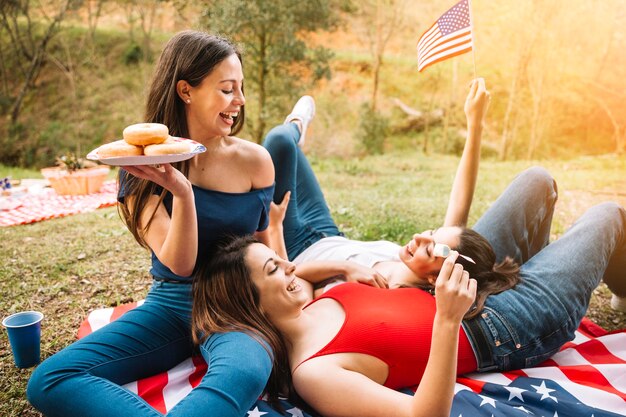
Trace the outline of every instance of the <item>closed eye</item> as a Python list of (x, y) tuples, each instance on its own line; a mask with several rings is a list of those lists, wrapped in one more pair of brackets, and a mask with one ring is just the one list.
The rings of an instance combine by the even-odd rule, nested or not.
[(233, 94), (234, 90), (222, 90), (221, 89), (222, 93), (229, 95), (227, 94)]
[(270, 270), (268, 274), (271, 275), (275, 273), (278, 269), (278, 265), (275, 265), (273, 269)]

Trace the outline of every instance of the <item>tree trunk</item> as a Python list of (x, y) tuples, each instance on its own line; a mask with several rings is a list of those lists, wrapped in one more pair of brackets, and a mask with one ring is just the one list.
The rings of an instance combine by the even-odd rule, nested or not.
[(0, 68), (2, 80), (2, 93), (4, 96), (8, 96), (9, 94), (8, 79), (7, 72), (5, 64), (4, 52), (3, 51), (1, 45), (0, 46)]
[(102, 10), (104, 0), (95, 0), (96, 4), (95, 13), (92, 12), (92, 6), (91, 8), (92, 1), (88, 1), (88, 17), (89, 37), (93, 45), (95, 41), (95, 34), (99, 20)]
[(12, 107), (11, 114), (11, 120), (12, 124), (16, 124), (17, 120), (18, 120), (24, 98), (29, 88), (31, 83), (34, 79), (38, 69), (41, 65), (42, 61), (43, 49), (45, 49), (45, 44), (42, 49), (37, 53), (32, 61), (25, 79), (23, 84), (17, 97)]
[[(422, 149), (423, 153), (427, 155), (429, 151), (430, 127), (431, 121), (427, 117), (425, 121), (424, 137)], [(433, 110), (435, 98), (437, 90), (434, 90), (430, 98), (428, 109), (428, 113), (431, 113)], [(439, 81), (440, 75), (437, 75), (437, 86)]]
[(442, 138), (443, 144), (443, 148), (447, 151), (449, 146), (449, 142), (448, 138), (449, 134), (450, 118), (452, 113), (452, 110), (456, 103), (456, 93), (458, 74), (458, 60), (454, 59), (452, 63), (451, 89), (448, 101), (444, 115), (443, 124)]
[(527, 159), (533, 159), (539, 141), (541, 136), (541, 124), (543, 101), (544, 92), (543, 87), (545, 75), (545, 72), (542, 71), (539, 76), (538, 80), (538, 84), (536, 88), (532, 88), (532, 82), (529, 83), (532, 99), (532, 115), (530, 127), (531, 127), (528, 147), (527, 150)]
[(382, 57), (376, 55), (374, 65), (374, 77), (372, 97), (371, 106), (372, 111), (376, 112), (377, 108), (377, 97), (379, 85), (380, 68), (382, 63)]
[(49, 42), (55, 34), (55, 30), (57, 26), (63, 19), (70, 5), (71, 0), (67, 0), (48, 28), (46, 33), (39, 44), (26, 74), (24, 82), (12, 107), (11, 114), (11, 120), (12, 124), (16, 124), (20, 114), (23, 101), (32, 83), (36, 77), (43, 64), (47, 46)]

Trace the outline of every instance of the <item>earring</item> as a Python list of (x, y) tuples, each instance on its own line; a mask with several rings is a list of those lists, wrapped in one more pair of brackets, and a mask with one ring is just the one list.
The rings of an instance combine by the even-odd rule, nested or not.
[(186, 102), (189, 103), (192, 101), (189, 99), (187, 99)]

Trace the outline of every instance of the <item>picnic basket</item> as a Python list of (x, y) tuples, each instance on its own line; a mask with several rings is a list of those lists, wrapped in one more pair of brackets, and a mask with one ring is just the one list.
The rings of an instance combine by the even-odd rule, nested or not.
[(95, 193), (99, 191), (110, 170), (109, 166), (96, 166), (72, 171), (59, 167), (55, 167), (43, 168), (41, 171), (42, 175), (48, 180), (51, 186), (58, 195), (82, 195)]

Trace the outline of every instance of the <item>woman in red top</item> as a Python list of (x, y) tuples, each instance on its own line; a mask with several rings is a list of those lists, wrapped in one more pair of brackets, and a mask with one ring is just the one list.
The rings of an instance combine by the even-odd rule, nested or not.
[[(294, 275), (295, 265), (279, 257), (273, 250), (249, 237), (243, 237), (226, 244), (197, 272), (194, 282), (193, 331), (197, 336), (235, 329), (247, 331), (271, 345), (274, 353), (274, 367), (268, 388), (270, 397), (278, 394), (283, 387), (293, 385), (299, 396), (324, 416), (449, 416), (456, 374), (476, 370), (474, 354), (460, 323), (473, 302), (476, 294), (476, 283), (456, 260), (459, 253), (454, 252), (445, 260), (437, 279), (435, 297), (420, 289), (408, 288), (391, 291), (353, 283), (337, 286), (312, 303), (312, 285)], [(393, 390), (418, 384), (414, 397)], [(222, 300), (217, 310), (214, 299)]]

